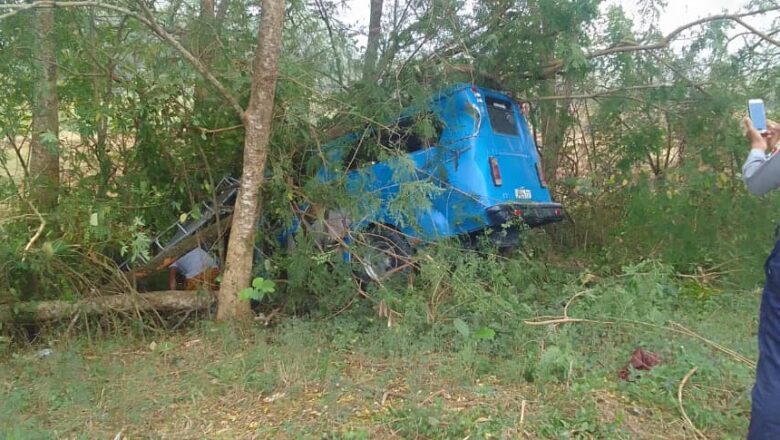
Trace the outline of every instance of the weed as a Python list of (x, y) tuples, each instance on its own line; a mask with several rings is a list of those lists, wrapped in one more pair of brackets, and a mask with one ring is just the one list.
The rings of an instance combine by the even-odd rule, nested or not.
[[(402, 292), (384, 292), (384, 299), (402, 315), (392, 328), (376, 316), (372, 299), (362, 300), (335, 316), (288, 318), (276, 327), (239, 328), (203, 322), (179, 334), (125, 334), (88, 339), (76, 337), (52, 345), (54, 356), (38, 360), (32, 347), (5, 360), (0, 377), (6, 397), (0, 406), (0, 424), (7, 436), (111, 436), (126, 426), (125, 436), (196, 435), (254, 436), (264, 437), (385, 438), (516, 437), (526, 435), (544, 438), (646, 438), (659, 431), (674, 438), (680, 423), (676, 391), (682, 377), (695, 365), (699, 370), (686, 386), (685, 408), (696, 426), (712, 437), (741, 436), (746, 427), (752, 371), (746, 364), (693, 337), (673, 331), (675, 323), (754, 359), (758, 291), (734, 292), (725, 289), (705, 295), (691, 295), (670, 266), (651, 261), (625, 266), (617, 275), (601, 274), (596, 284), (555, 266), (533, 263), (520, 275), (523, 257), (507, 260), (464, 253), (459, 264), (436, 269), (438, 258), (425, 259), (413, 286)], [(634, 372), (626, 382), (617, 376), (637, 346), (659, 353), (663, 362), (652, 370)], [(543, 326), (528, 326), (523, 321), (541, 316), (559, 316), (565, 306), (569, 316), (597, 321)], [(435, 294), (438, 311), (434, 320), (428, 315), (437, 283), (446, 290)]]

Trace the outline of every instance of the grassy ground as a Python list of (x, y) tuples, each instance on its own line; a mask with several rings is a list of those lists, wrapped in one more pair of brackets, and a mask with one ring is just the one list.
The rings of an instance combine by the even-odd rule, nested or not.
[[(238, 331), (204, 321), (184, 332), (89, 339), (85, 336), (50, 342), (54, 354), (38, 359), (35, 346), (7, 354), (0, 369), (0, 429), (2, 438), (254, 438), (582, 438), (669, 439), (696, 438), (682, 418), (677, 395), (682, 378), (694, 367), (698, 369), (684, 386), (682, 404), (694, 424), (709, 438), (743, 438), (747, 427), (752, 367), (722, 349), (727, 347), (755, 360), (755, 337), (759, 292), (715, 289), (675, 278), (663, 269), (644, 264), (612, 277), (585, 281), (574, 290), (553, 281), (540, 284), (549, 290), (520, 288), (520, 305), (503, 318), (484, 322), (491, 331), (482, 331), (469, 316), (428, 322), (417, 319), (409, 308), (391, 329), (366, 300), (335, 316), (284, 319), (274, 328), (258, 326)], [(617, 375), (637, 346), (660, 353), (662, 365), (622, 381)], [(533, 326), (521, 321), (547, 315), (559, 316), (574, 291), (578, 295), (567, 308), (568, 316), (602, 321)], [(721, 347), (680, 332), (680, 324)]]

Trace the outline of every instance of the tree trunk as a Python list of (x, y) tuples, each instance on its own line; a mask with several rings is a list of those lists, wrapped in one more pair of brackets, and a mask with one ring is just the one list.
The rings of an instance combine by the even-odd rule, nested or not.
[[(542, 142), (542, 153), (545, 178), (550, 185), (556, 182), (559, 162), (559, 156), (565, 140), (565, 134), (568, 123), (567, 116), (569, 100), (553, 100), (541, 102), (540, 106), (541, 113), (540, 115)], [(544, 81), (542, 88), (544, 94), (556, 94), (556, 78), (552, 78)], [(568, 81), (564, 79), (563, 89), (566, 96), (570, 93), (570, 86)]]
[(39, 7), (34, 12), (35, 46), (34, 62), (35, 66), (35, 79), (33, 87), (32, 110), (32, 134), (30, 147), (29, 174), (31, 180), (29, 186), (33, 201), (39, 210), (45, 212), (51, 211), (56, 205), (59, 185), (58, 106), (56, 48), (54, 9), (50, 7)]
[(238, 196), (235, 204), (226, 260), (226, 266), (221, 287), (218, 296), (217, 320), (245, 320), (251, 318), (250, 302), (239, 299), (239, 292), (250, 284), (254, 241), (260, 206), (259, 199), (259, 190), (263, 181), (268, 141), (270, 136), (279, 56), (281, 51), (284, 14), (284, 0), (262, 0), (262, 16), (253, 65), (253, 75), (249, 105), (242, 118), (245, 129), (245, 141), (242, 176)]
[(35, 322), (56, 320), (70, 318), (76, 313), (97, 314), (103, 314), (111, 312), (129, 312), (154, 310), (158, 312), (164, 312), (205, 309), (215, 302), (213, 293), (192, 291), (161, 291), (138, 294), (132, 294), (110, 295), (81, 300), (76, 302), (58, 301), (25, 302), (0, 306), (0, 323), (11, 322)]
[(363, 80), (371, 80), (375, 72), (374, 73), (378, 52), (379, 42), (381, 34), (381, 22), (383, 6), (383, 0), (371, 0), (370, 9), (370, 18), (367, 45), (364, 63), (363, 76)]
[[(216, 40), (218, 36), (216, 32), (216, 25), (214, 0), (200, 0), (200, 14), (191, 31), (190, 51), (194, 54), (207, 69), (211, 70), (216, 48)], [(195, 105), (196, 111), (209, 108), (210, 101), (214, 101), (213, 97), (205, 81), (197, 81), (195, 85)]]

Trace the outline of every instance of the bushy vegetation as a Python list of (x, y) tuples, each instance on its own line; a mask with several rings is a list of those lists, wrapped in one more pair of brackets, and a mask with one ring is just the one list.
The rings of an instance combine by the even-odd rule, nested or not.
[[(34, 324), (23, 319), (0, 323), (5, 400), (0, 406), (0, 436), (13, 438), (168, 434), (206, 437), (441, 438), (471, 437), (618, 438), (686, 437), (690, 428), (679, 419), (681, 403), (694, 425), (712, 437), (741, 438), (747, 422), (761, 267), (774, 233), (778, 196), (751, 197), (744, 190), (739, 169), (748, 149), (738, 126), (747, 98), (763, 97), (773, 118), (778, 119), (778, 51), (771, 35), (735, 35), (737, 22), (727, 19), (706, 21), (666, 40), (657, 27), (661, 2), (646, 1), (636, 17), (593, 0), (395, 2), (385, 6), (379, 57), (369, 67), (353, 40), (356, 29), (338, 19), (338, 1), (289, 2), (273, 113), (254, 271), (256, 282), (245, 297), (256, 299), (257, 325), (238, 329), (211, 324), (207, 313), (76, 315), (61, 323)], [(244, 136), (241, 117), (185, 55), (143, 24), (141, 3), (119, 1), (114, 8), (55, 8), (55, 26), (47, 32), (56, 43), (59, 133), (38, 133), (59, 154), (60, 176), (51, 210), (38, 205), (35, 176), (29, 176), (38, 43), (32, 13), (13, 1), (0, 8), (0, 272), (0, 309), (14, 310), (21, 302), (80, 299), (133, 292), (141, 286), (117, 266), (149, 259), (152, 238), (177, 219), (198, 217), (200, 202), (211, 196), (222, 177), (240, 175)], [(409, 106), (422, 106), (434, 91), (459, 81), (497, 88), (529, 104), (529, 122), (555, 199), (567, 208), (565, 222), (524, 232), (522, 246), (508, 255), (485, 242), (466, 249), (459, 240), (420, 244), (412, 256), (414, 270), (381, 283), (364, 283), (356, 261), (346, 262), (342, 250), (301, 233), (282, 245), (278, 238), (313, 207), (358, 213), (377, 208), (377, 199), (349, 195), (340, 177), (325, 185), (311, 178), (326, 161), (322, 146), (345, 133), (373, 134)], [(148, 2), (149, 12), (244, 107), (248, 101), (259, 12), (254, 2), (222, 0), (210, 19), (206, 2)], [(406, 183), (390, 206), (393, 215), (407, 222), (437, 188), (428, 182)], [(661, 365), (621, 381), (617, 375), (638, 346), (660, 354)], [(776, 4), (752, 1), (747, 6), (779, 27)], [(212, 240), (212, 253), (224, 259), (224, 241)], [(399, 158), (398, 152), (377, 144), (381, 158)], [(680, 401), (677, 395), (682, 379), (696, 366)], [(394, 173), (415, 172), (401, 156)], [(35, 351), (49, 344), (55, 353), (38, 358)], [(368, 250), (360, 240), (352, 245), (355, 257)], [(414, 129), (433, 130), (423, 118)]]
[[(129, 334), (122, 330), (96, 342), (74, 335), (54, 345), (54, 354), (37, 359), (36, 349), (19, 351), (8, 360), (1, 376), (8, 385), (0, 422), (15, 439), (39, 435), (113, 435), (121, 429), (126, 436), (160, 435), (367, 438), (516, 437), (526, 435), (537, 438), (652, 438), (661, 433), (671, 439), (690, 435), (681, 424), (676, 393), (682, 379), (694, 366), (698, 369), (684, 389), (684, 408), (697, 427), (710, 438), (740, 438), (746, 427), (753, 368), (741, 358), (723, 351), (723, 345), (754, 359), (756, 347), (752, 338), (759, 292), (723, 290), (678, 278), (670, 266), (651, 261), (625, 267), (617, 274), (607, 275), (520, 258), (505, 261), (469, 254), (450, 268), (423, 267), (421, 285), (434, 281), (440, 289), (417, 289), (385, 300), (399, 316), (392, 327), (374, 313), (376, 304), (364, 298), (345, 310), (286, 319), (272, 328), (256, 326), (243, 332), (202, 321), (183, 333), (150, 332)], [(660, 354), (662, 364), (649, 371), (632, 371), (627, 382), (618, 375), (637, 346)], [(530, 325), (565, 314), (578, 322)], [(425, 278), (430, 269), (439, 275), (433, 280)], [(490, 278), (475, 278), (476, 273), (495, 275)]]

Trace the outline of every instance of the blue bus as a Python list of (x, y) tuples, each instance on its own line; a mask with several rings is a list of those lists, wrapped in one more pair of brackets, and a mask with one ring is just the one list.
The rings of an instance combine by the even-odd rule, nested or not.
[[(523, 224), (534, 227), (563, 220), (563, 207), (552, 200), (544, 178), (540, 160), (532, 134), (517, 102), (501, 92), (469, 84), (458, 84), (437, 93), (423, 106), (406, 109), (395, 121), (340, 137), (322, 148), (322, 165), (313, 183), (323, 185), (339, 181), (343, 183), (348, 196), (355, 201), (351, 210), (332, 208), (323, 211), (308, 205), (301, 216), (302, 227), (345, 244), (358, 232), (367, 238), (375, 252), (361, 257), (361, 263), (369, 279), (380, 280), (389, 273), (404, 268), (413, 247), (421, 243), (452, 237), (488, 237), (499, 249), (509, 249), (518, 245)], [(406, 203), (405, 209), (398, 208), (400, 199)], [(409, 202), (417, 201), (410, 209)]]

